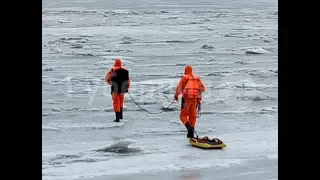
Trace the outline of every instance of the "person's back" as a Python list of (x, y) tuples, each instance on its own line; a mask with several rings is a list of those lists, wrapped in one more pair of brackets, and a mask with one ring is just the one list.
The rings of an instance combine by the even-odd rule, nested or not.
[(125, 69), (120, 67), (121, 68), (115, 68), (113, 71), (113, 75), (110, 79), (112, 84), (111, 88), (111, 92), (114, 92), (119, 94), (122, 93), (126, 93), (128, 88), (129, 76), (129, 71)]

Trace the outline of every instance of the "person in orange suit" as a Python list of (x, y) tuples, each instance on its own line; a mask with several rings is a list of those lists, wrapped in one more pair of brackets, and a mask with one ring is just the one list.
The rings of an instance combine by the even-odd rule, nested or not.
[(106, 74), (105, 79), (108, 84), (111, 85), (111, 93), (113, 101), (113, 106), (116, 118), (113, 122), (120, 122), (120, 119), (123, 119), (123, 113), (124, 97), (125, 93), (129, 91), (130, 86), (130, 82), (129, 71), (125, 68), (122, 65), (121, 59), (116, 59), (114, 63), (114, 67)]
[(176, 91), (174, 96), (174, 100), (178, 100), (178, 96), (182, 93), (182, 99), (181, 106), (180, 119), (187, 129), (188, 131), (187, 137), (189, 138), (193, 138), (194, 136), (194, 129), (196, 124), (197, 112), (197, 108), (199, 104), (201, 101), (201, 93), (205, 92), (206, 89), (200, 78), (192, 72), (192, 67), (188, 65), (185, 68), (184, 76), (181, 79), (179, 83), (176, 88)]

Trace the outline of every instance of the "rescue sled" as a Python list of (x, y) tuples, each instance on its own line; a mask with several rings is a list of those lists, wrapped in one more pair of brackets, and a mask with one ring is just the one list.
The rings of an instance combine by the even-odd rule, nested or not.
[(221, 139), (215, 138), (210, 139), (206, 136), (202, 138), (190, 138), (189, 143), (193, 146), (205, 149), (221, 149), (227, 146), (220, 140)]

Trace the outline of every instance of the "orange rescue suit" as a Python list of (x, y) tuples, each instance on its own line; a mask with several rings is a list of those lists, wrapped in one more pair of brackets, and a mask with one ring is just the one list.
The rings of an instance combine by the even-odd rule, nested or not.
[(130, 79), (128, 71), (120, 64), (122, 64), (120, 59), (116, 59), (114, 65), (114, 66), (107, 74), (105, 78), (106, 82), (110, 85), (111, 85), (111, 93), (112, 95), (114, 112), (119, 113), (121, 112), (121, 117), (124, 104), (124, 94), (129, 91), (128, 90), (130, 86)]
[(185, 74), (181, 79), (177, 87), (176, 88), (175, 98), (177, 98), (182, 92), (182, 100), (181, 107), (180, 118), (185, 126), (188, 121), (193, 129), (194, 128), (195, 128), (196, 123), (197, 111), (197, 106), (198, 104), (201, 100), (201, 96), (200, 96), (202, 92), (205, 92), (205, 87), (200, 78), (194, 74), (192, 72), (192, 67), (190, 66), (186, 66), (185, 70)]

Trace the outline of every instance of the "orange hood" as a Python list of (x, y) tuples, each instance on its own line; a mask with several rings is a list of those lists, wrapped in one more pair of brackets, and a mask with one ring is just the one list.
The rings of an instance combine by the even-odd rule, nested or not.
[(117, 67), (121, 67), (122, 65), (121, 59), (116, 59), (114, 63), (114, 66)]
[(192, 67), (188, 65), (185, 67), (185, 72), (184, 73), (185, 75), (189, 75), (192, 74)]

